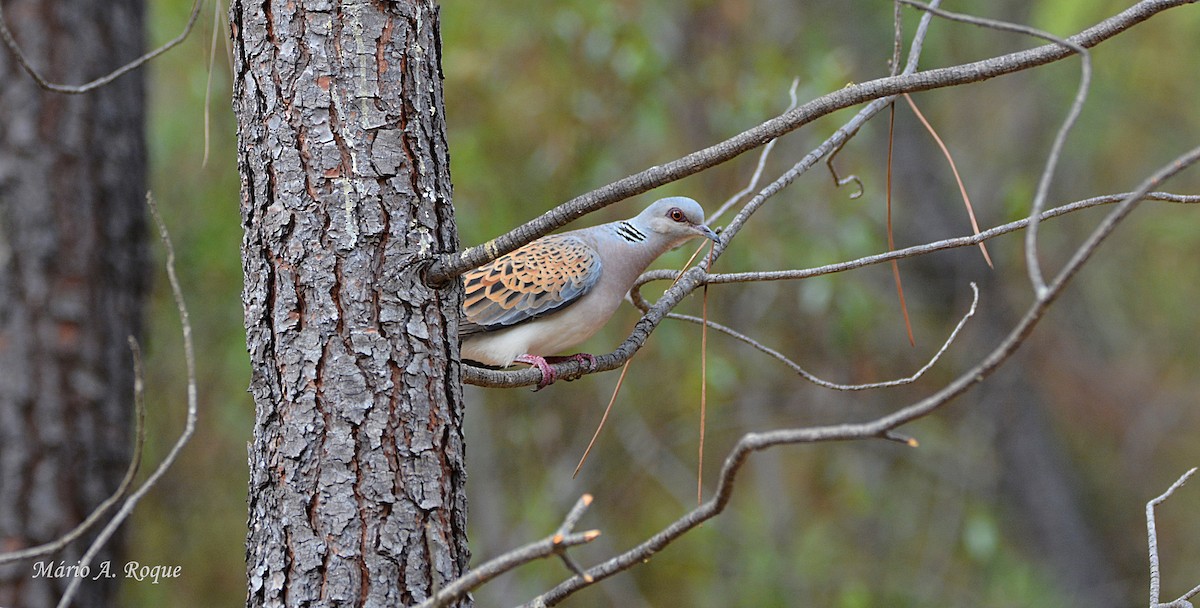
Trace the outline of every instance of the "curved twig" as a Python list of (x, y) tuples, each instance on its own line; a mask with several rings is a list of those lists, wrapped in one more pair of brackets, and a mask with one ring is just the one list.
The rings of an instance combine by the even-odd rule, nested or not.
[(1187, 600), (1200, 593), (1200, 585), (1187, 592), (1175, 600), (1165, 604), (1159, 603), (1160, 593), (1160, 572), (1154, 509), (1168, 498), (1181, 487), (1197, 472), (1198, 468), (1194, 467), (1185, 473), (1162, 494), (1148, 502), (1145, 507), (1149, 555), (1150, 581), (1150, 608), (1182, 608), (1190, 605)]
[[(751, 178), (745, 187), (730, 197), (714, 212), (706, 219), (709, 224), (716, 222), (729, 209), (744, 197), (755, 189), (764, 171), (766, 162), (779, 139), (773, 139), (764, 146), (760, 152), (756, 166)], [(795, 108), (798, 103), (797, 90), (799, 79), (794, 78), (789, 89), (789, 104), (784, 111), (789, 111)]]
[(428, 599), (417, 605), (416, 608), (439, 608), (459, 599), (474, 589), (503, 574), (527, 563), (557, 554), (570, 570), (587, 583), (593, 582), (566, 553), (566, 549), (590, 542), (600, 535), (598, 529), (580, 533), (571, 533), (593, 499), (591, 495), (585, 493), (576, 503), (555, 533), (543, 539), (507, 552), (488, 561), (448, 584)]
[(777, 360), (808, 381), (821, 387), (842, 391), (857, 391), (898, 386), (913, 383), (933, 367), (954, 341), (968, 320), (975, 315), (979, 298), (979, 291), (976, 283), (970, 282), (973, 298), (969, 309), (959, 321), (936, 353), (918, 370), (910, 376), (893, 380), (861, 384), (839, 384), (822, 379), (809, 372), (780, 352), (761, 343), (725, 325), (693, 316), (674, 313), (669, 313), (666, 318), (681, 320), (710, 327), (750, 346)]
[(0, 37), (21, 66), (35, 81), (42, 89), (65, 94), (83, 94), (106, 85), (127, 73), (138, 68), (183, 42), (191, 32), (199, 16), (203, 0), (195, 0), (188, 20), (182, 32), (170, 41), (130, 62), (123, 65), (108, 74), (81, 85), (67, 85), (50, 82), (33, 66), (18, 44), (8, 26), (3, 11), (3, 3), (0, 3)]
[(861, 179), (855, 174), (850, 174), (844, 177), (840, 176), (834, 164), (836, 157), (850, 140), (847, 140), (835, 148), (826, 159), (826, 166), (834, 182), (835, 187), (839, 187), (852, 183), (858, 188), (852, 193), (847, 197), (853, 201), (859, 198), (865, 193), (865, 188)]
[[(840, 177), (834, 165), (834, 160), (844, 147), (857, 133), (859, 127), (855, 126), (845, 139), (837, 143), (826, 159), (826, 165), (837, 188), (852, 182), (856, 184), (858, 190), (848, 196), (852, 200), (860, 198), (865, 192), (864, 184), (858, 176), (853, 174), (844, 177)], [(910, 74), (915, 72), (931, 20), (928, 13), (920, 20), (915, 34), (905, 67), (902, 74)], [(901, 2), (897, 0), (894, 3), (894, 18), (893, 55), (890, 61), (890, 73), (893, 77), (897, 75), (901, 53), (902, 31)], [(896, 95), (892, 95), (880, 100), (883, 105), (870, 113), (868, 117), (894, 102)], [(940, 5), (940, 0), (931, 0), (931, 6)]]
[[(94, 540), (79, 562), (80, 569), (87, 567), (100, 549), (132, 512), (137, 503), (154, 487), (177, 458), (194, 433), (197, 416), (197, 388), (192, 330), (186, 305), (175, 269), (175, 254), (169, 234), (152, 196), (147, 192), (147, 205), (157, 225), (166, 250), (166, 267), (168, 278), (180, 318), (187, 375), (187, 415), (184, 429), (166, 456), (137, 489), (130, 493), (116, 513)], [(58, 608), (66, 608), (85, 577), (74, 577), (57, 604)]]
[(0, 565), (13, 562), (28, 560), (56, 553), (79, 538), (103, 518), (106, 513), (127, 494), (133, 482), (140, 465), (145, 436), (144, 376), (139, 346), (132, 335), (128, 338), (133, 360), (134, 374), (135, 435), (132, 454), (123, 479), (111, 495), (94, 509), (87, 518), (71, 530), (53, 541), (29, 548), (0, 554)]
[(1025, 253), (1030, 281), (1037, 296), (1042, 297), (1047, 289), (1037, 253), (1037, 235), (1041, 212), (1044, 208), (1050, 185), (1067, 136), (1080, 115), (1090, 87), (1092, 68), (1090, 52), (1082, 45), (1028, 26), (945, 11), (932, 6), (923, 5), (912, 0), (899, 0), (905, 4), (943, 18), (988, 28), (1019, 33), (1046, 40), (1071, 50), (1081, 56), (1081, 73), (1079, 85), (1067, 115), (1057, 131), (1037, 186), (1029, 217), (1030, 221), (1026, 236)]

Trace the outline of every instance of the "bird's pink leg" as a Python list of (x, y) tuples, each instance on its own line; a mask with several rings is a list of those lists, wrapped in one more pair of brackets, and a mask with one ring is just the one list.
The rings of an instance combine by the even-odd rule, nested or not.
[(544, 357), (534, 355), (524, 354), (515, 358), (514, 361), (531, 365), (536, 367), (541, 371), (542, 379), (534, 390), (535, 392), (544, 388), (556, 380), (557, 374)]

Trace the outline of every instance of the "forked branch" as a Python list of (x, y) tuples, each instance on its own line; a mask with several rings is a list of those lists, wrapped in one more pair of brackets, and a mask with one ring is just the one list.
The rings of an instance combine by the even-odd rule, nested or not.
[(1160, 573), (1157, 534), (1155, 522), (1155, 508), (1169, 498), (1197, 472), (1197, 468), (1193, 467), (1185, 473), (1162, 494), (1148, 502), (1146, 506), (1146, 518), (1149, 553), (1150, 581), (1150, 608), (1192, 608), (1190, 599), (1200, 594), (1200, 585), (1198, 585), (1171, 602), (1160, 603)]
[(415, 608), (438, 608), (453, 602), (473, 590), (498, 576), (527, 563), (557, 554), (575, 575), (590, 584), (591, 580), (565, 551), (569, 548), (590, 542), (601, 534), (597, 529), (573, 534), (573, 529), (592, 501), (592, 495), (583, 494), (554, 533), (543, 539), (512, 550), (484, 563), (447, 585)]

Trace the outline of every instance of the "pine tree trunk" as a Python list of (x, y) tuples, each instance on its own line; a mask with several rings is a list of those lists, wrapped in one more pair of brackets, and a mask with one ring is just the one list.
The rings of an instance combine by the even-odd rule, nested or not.
[[(70, 96), (42, 91), (4, 48), (0, 50), (0, 552), (39, 545), (71, 530), (117, 487), (131, 453), (132, 369), (127, 336), (140, 334), (142, 301), (146, 290), (144, 97), (142, 76), (136, 71), (91, 94)], [(142, 50), (142, 0), (5, 0), (4, 7), (9, 26), (33, 63), (51, 80), (75, 84), (95, 78), (138, 56)], [(0, 606), (53, 606), (71, 579), (40, 575), (35, 563), (20, 563), (0, 568)], [(118, 579), (85, 580), (73, 606), (112, 606)], [(87, 546), (79, 541), (62, 553), (42, 559), (43, 565), (75, 564)], [(114, 573), (119, 571), (120, 537), (96, 557), (98, 564), (110, 559)]]
[(438, 9), (432, 1), (356, 3), (321, 0), (234, 1), (231, 8), (235, 54), (234, 107), (239, 127), (239, 167), (242, 177), (244, 304), (256, 421), (250, 457), (247, 605), (409, 605), (428, 596), (433, 586), (457, 577), (467, 567), (465, 473), (456, 329), (460, 292), (428, 289), (419, 278), (420, 259), (456, 248), (442, 98)]

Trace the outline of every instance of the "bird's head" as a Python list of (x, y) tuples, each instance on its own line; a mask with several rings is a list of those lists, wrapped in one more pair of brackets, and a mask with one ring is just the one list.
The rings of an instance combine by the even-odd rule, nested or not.
[(672, 248), (700, 235), (717, 243), (718, 235), (705, 225), (704, 210), (695, 200), (685, 197), (671, 197), (661, 199), (653, 203), (634, 219), (635, 222), (670, 242)]

